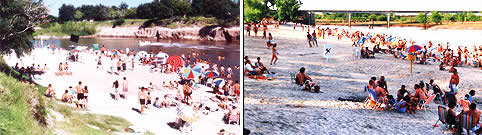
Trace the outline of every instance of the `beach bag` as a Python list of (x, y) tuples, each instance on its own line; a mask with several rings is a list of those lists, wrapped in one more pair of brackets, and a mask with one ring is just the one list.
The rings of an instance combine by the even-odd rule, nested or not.
[(319, 85), (315, 85), (314, 87), (314, 91), (315, 93), (319, 93), (320, 91), (320, 86)]

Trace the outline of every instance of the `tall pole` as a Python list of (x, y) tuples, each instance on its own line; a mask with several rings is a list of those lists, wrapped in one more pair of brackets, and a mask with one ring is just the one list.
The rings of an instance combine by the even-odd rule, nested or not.
[(349, 27), (351, 30), (351, 13), (348, 13)]
[(391, 27), (390, 26), (390, 14), (388, 12), (387, 17), (387, 28)]

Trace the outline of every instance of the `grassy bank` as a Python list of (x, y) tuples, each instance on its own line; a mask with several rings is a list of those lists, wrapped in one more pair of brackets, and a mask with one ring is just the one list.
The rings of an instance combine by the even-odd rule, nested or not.
[(40, 26), (41, 29), (37, 29), (33, 35), (36, 36), (42, 35), (51, 36), (67, 36), (71, 34), (79, 35), (81, 36), (94, 35), (96, 32), (96, 25), (93, 23), (88, 22), (84, 21), (80, 21), (78, 22), (66, 22), (62, 24), (56, 23), (48, 23), (41, 25)]
[[(71, 105), (67, 105), (62, 103), (58, 100), (51, 99), (44, 96), (46, 87), (38, 85), (30, 85), (17, 80), (20, 75), (5, 63), (2, 57), (0, 57), (0, 68), (2, 72), (0, 72), (0, 135), (7, 134), (24, 134), (28, 135), (33, 134), (37, 135), (44, 134), (74, 134), (81, 135), (104, 134), (110, 134), (128, 132), (132, 132), (129, 130), (126, 131), (131, 124), (123, 118), (105, 115), (86, 113), (82, 110), (78, 109)], [(25, 78), (27, 76), (21, 76)]]
[(236, 21), (227, 21), (218, 19), (214, 17), (204, 17), (200, 16), (198, 17), (175, 17), (164, 19), (122, 19), (102, 21), (86, 22), (88, 21), (81, 21), (65, 22), (64, 24), (60, 24), (55, 22), (51, 23), (46, 23), (38, 26), (40, 29), (35, 30), (34, 36), (69, 36), (70, 34), (74, 34), (82, 36), (95, 35), (97, 27), (128, 27), (130, 26), (145, 27), (143, 28), (156, 26), (172, 28), (191, 27), (196, 26), (201, 27), (215, 25), (223, 24), (226, 26), (235, 26), (239, 25), (239, 19), (236, 19)]

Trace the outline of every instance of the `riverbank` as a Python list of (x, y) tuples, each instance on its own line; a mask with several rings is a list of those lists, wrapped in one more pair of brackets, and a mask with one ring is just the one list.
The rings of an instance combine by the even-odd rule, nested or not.
[[(437, 119), (437, 104), (430, 104), (426, 112), (418, 110), (415, 114), (399, 113), (393, 110), (389, 111), (375, 111), (364, 107), (361, 102), (343, 101), (338, 99), (353, 99), (364, 100), (368, 95), (363, 89), (371, 77), (385, 76), (390, 94), (395, 95), (401, 85), (406, 85), (408, 90), (414, 94), (413, 85), (421, 80), (426, 82), (432, 78), (441, 88), (447, 89), (451, 73), (438, 70), (437, 64), (429, 64), (425, 65), (417, 64), (413, 66), (413, 76), (409, 75), (410, 61), (396, 59), (387, 54), (375, 54), (375, 59), (357, 59), (353, 56), (355, 52), (351, 41), (345, 39), (339, 40), (335, 38), (323, 39), (318, 39), (319, 47), (309, 48), (306, 39), (306, 31), (301, 31), (299, 27), (292, 31), (292, 25), (281, 25), (279, 30), (270, 26), (269, 30), (278, 46), (277, 50), (280, 54), (276, 65), (269, 65), (272, 49), (266, 49), (266, 40), (261, 38), (259, 32), (257, 37), (244, 37), (244, 52), (253, 62), (257, 56), (271, 72), (275, 72), (278, 76), (275, 80), (269, 81), (258, 80), (249, 78), (244, 79), (244, 94), (245, 127), (255, 134), (446, 134), (447, 130), (440, 125), (436, 128), (431, 127)], [(475, 96), (477, 104), (480, 100), (481, 80), (482, 73), (479, 68), (465, 67), (457, 67), (460, 77), (460, 96), (465, 94), (472, 88), (479, 94)], [(306, 73), (319, 85), (322, 93), (313, 93), (300, 90), (290, 81), (290, 73), (297, 73), (301, 67), (306, 67)], [(322, 55), (325, 44), (332, 47), (333, 56), (328, 60)], [(420, 35), (412, 31), (406, 33)], [(352, 26), (352, 30), (358, 30)], [(460, 111), (461, 107), (455, 110)], [(482, 107), (479, 103), (478, 108)]]

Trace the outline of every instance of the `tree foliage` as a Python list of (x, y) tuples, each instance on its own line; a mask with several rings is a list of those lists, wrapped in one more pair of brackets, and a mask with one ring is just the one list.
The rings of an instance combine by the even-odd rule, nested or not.
[(49, 21), (46, 20), (47, 14), (47, 10), (41, 1), (33, 0), (1, 0), (0, 5), (0, 54), (7, 54), (13, 51), (18, 55), (16, 56), (21, 56), (25, 53), (29, 53), (33, 48), (31, 40), (33, 39), (34, 27), (39, 24)]
[(252, 22), (259, 21), (267, 16), (269, 12), (269, 9), (267, 5), (266, 0), (263, 4), (261, 1), (257, 0), (245, 0), (244, 3), (244, 22)]
[(299, 15), (301, 15), (301, 12), (297, 9), (299, 9), (302, 3), (301, 1), (297, 0), (274, 0), (274, 4), (276, 8), (277, 17), (276, 17), (279, 21), (284, 20), (291, 21), (295, 21), (297, 20)]
[(427, 13), (419, 13), (416, 18), (416, 20), (420, 23), (427, 23), (428, 21)]
[(431, 14), (430, 18), (431, 22), (438, 24), (439, 24), (442, 19), (442, 17), (439, 13), (438, 11), (432, 11)]
[(63, 4), (59, 9), (59, 21), (62, 23), (66, 21), (69, 21), (74, 20), (75, 9), (73, 5), (69, 5)]

